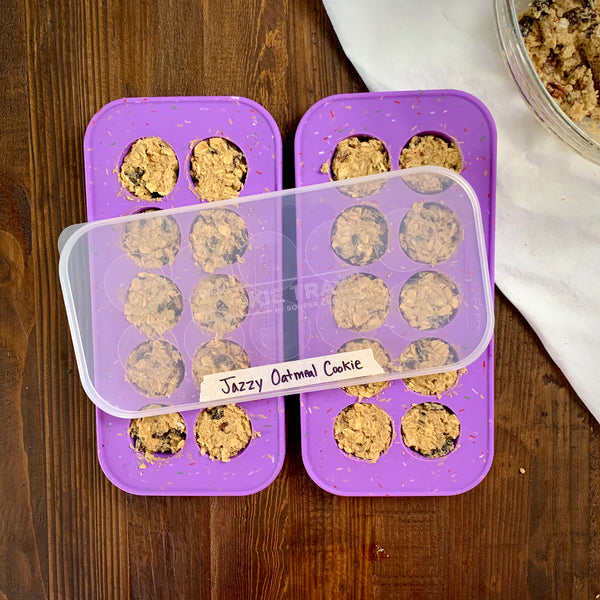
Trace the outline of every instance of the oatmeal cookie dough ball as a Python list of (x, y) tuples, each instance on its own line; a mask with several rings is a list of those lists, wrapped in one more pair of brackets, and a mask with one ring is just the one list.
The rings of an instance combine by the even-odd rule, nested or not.
[(519, 24), (524, 43), (539, 77), (548, 92), (571, 120), (578, 122), (587, 117), (598, 120), (600, 116), (598, 93), (600, 89), (600, 31), (597, 27), (600, 23), (600, 6), (597, 1), (565, 0), (533, 0), (519, 19)]
[(135, 450), (142, 453), (150, 460), (154, 454), (176, 454), (184, 446), (186, 438), (186, 427), (184, 419), (180, 413), (176, 412), (162, 415), (135, 418), (131, 420), (128, 432), (133, 441)]
[(422, 166), (434, 165), (446, 168), (454, 171), (460, 174), (462, 167), (462, 157), (459, 148), (455, 142), (436, 135), (417, 135), (411, 138), (400, 154), (399, 165), (400, 169)]
[(389, 312), (390, 304), (390, 296), (388, 288), (382, 280), (371, 274), (359, 273), (350, 276), (339, 282), (333, 291), (332, 298), (332, 310), (334, 318), (338, 326), (343, 328), (361, 332), (367, 332), (382, 326)]
[(451, 278), (442, 273), (434, 271), (421, 271), (411, 276), (402, 287), (399, 297), (399, 310), (410, 326), (420, 330), (429, 330), (438, 329), (450, 323), (456, 315), (461, 303), (461, 298), (458, 288)]
[(361, 266), (370, 264), (378, 260), (384, 255), (388, 248), (389, 228), (384, 215), (375, 207), (364, 204), (345, 208), (336, 218), (333, 224), (330, 236), (331, 246), (336, 255), (342, 260), (354, 266)]
[(142, 220), (134, 220), (127, 223), (124, 227), (122, 235), (122, 246), (130, 258), (139, 266), (145, 268), (159, 268), (173, 263), (180, 248), (181, 240), (181, 233), (176, 220), (172, 217), (153, 216)]
[(201, 141), (194, 147), (191, 158), (190, 168), (196, 191), (201, 199), (209, 201), (225, 200), (237, 197), (241, 191), (245, 182), (248, 170), (247, 161), (240, 148), (230, 141), (220, 137), (213, 137), (208, 139)]
[(455, 449), (457, 440), (460, 434), (460, 423), (457, 416), (448, 408), (436, 402), (427, 402), (412, 407), (403, 417), (401, 427), (403, 441), (407, 446), (425, 457), (432, 458), (437, 458), (445, 456)]
[(183, 309), (183, 299), (180, 291), (173, 281), (163, 276), (146, 272), (140, 274), (129, 284), (124, 305), (124, 314), (129, 321), (148, 337), (158, 337), (174, 327), (179, 320)]
[(441, 339), (433, 337), (429, 337), (416, 340), (412, 342), (404, 349), (399, 358), (399, 370), (414, 370), (435, 367), (442, 367), (454, 364), (458, 361), (458, 355), (452, 346), (445, 341)]
[(203, 380), (206, 375), (248, 368), (250, 367), (250, 360), (245, 350), (237, 343), (227, 340), (213, 340), (199, 347), (194, 356), (192, 366), (192, 373), (194, 381), (199, 388)]
[[(376, 361), (380, 364), (385, 371), (390, 371), (391, 358), (379, 340), (364, 338), (357, 338), (344, 343), (336, 352), (340, 353), (371, 348)], [(366, 398), (370, 398), (374, 396), (390, 386), (392, 382), (386, 381), (381, 381), (364, 384), (360, 384), (343, 387), (341, 388), (349, 395), (361, 399)]]
[(200, 281), (195, 288), (191, 300), (192, 317), (201, 327), (218, 334), (229, 332), (234, 330), (242, 324), (248, 314), (249, 302), (247, 291), (241, 282), (233, 276), (220, 274), (209, 276)]
[(382, 141), (377, 138), (353, 136), (340, 141), (337, 145), (331, 161), (331, 172), (333, 180), (340, 180), (386, 172), (390, 170), (390, 161), (389, 154)]
[(344, 408), (337, 416), (334, 425), (334, 436), (339, 448), (345, 452), (364, 460), (375, 462), (388, 449), (391, 444), (393, 432), (391, 419), (385, 411), (373, 404), (357, 402)]
[(434, 395), (440, 397), (442, 393), (450, 389), (456, 385), (459, 377), (464, 371), (464, 370), (456, 370), (434, 374), (404, 378), (404, 382), (409, 389), (414, 392), (423, 395), (430, 396)]
[[(453, 348), (446, 342), (437, 338), (426, 338), (412, 342), (399, 357), (400, 370), (412, 370), (430, 367), (442, 367), (458, 362), (458, 356)], [(423, 395), (440, 395), (455, 385), (463, 370), (444, 371), (439, 373), (405, 378), (403, 380), (410, 390)]]
[(221, 208), (215, 208), (199, 212), (193, 223), (190, 233), (190, 242), (193, 256), (196, 263), (206, 272), (213, 273), (215, 269), (228, 266), (237, 262), (242, 262), (242, 257), (248, 246), (248, 232), (245, 221), (232, 210)]
[(119, 181), (128, 191), (140, 199), (147, 200), (154, 200), (159, 199), (171, 193), (177, 181), (179, 168), (177, 158), (172, 147), (159, 137), (147, 137), (136, 140), (123, 160), (119, 174)]
[(248, 445), (253, 435), (251, 422), (244, 410), (235, 404), (230, 404), (205, 409), (198, 416), (195, 426), (195, 437), (202, 455), (207, 454), (213, 460), (228, 462)]
[(164, 340), (151, 340), (138, 345), (130, 354), (127, 361), (125, 376), (127, 380), (148, 397), (172, 396), (183, 380), (185, 369), (183, 359), (176, 347)]
[(399, 231), (399, 241), (402, 248), (409, 258), (420, 263), (435, 265), (446, 260), (456, 253), (458, 246), (463, 238), (463, 230), (454, 212), (443, 204), (431, 202), (418, 202), (413, 204), (402, 220)]

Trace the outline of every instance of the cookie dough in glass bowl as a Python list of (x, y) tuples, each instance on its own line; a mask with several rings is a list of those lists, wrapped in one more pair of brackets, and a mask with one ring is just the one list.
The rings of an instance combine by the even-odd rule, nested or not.
[[(498, 36), (503, 57), (523, 97), (541, 122), (570, 148), (591, 162), (600, 165), (600, 121), (589, 116), (582, 116), (580, 111), (571, 111), (564, 101), (569, 95), (569, 91), (581, 85), (576, 82), (578, 64), (569, 65), (570, 72), (565, 81), (559, 81), (551, 75), (566, 45), (571, 44), (572, 54), (582, 57), (581, 66), (591, 66), (591, 70), (600, 73), (600, 62), (596, 56), (590, 56), (591, 45), (586, 32), (591, 32), (590, 37), (600, 35), (600, 27), (594, 26), (600, 19), (596, 12), (600, 7), (599, 2), (581, 3), (564, 0), (537, 0), (533, 2), (526, 0), (495, 0), (495, 11)], [(558, 41), (556, 32), (547, 31), (550, 23), (542, 24), (548, 34), (540, 42), (532, 60), (523, 37), (535, 36), (546, 14), (552, 17), (554, 27), (559, 32), (563, 31), (565, 38)], [(538, 74), (534, 61), (539, 63), (540, 52), (544, 44), (553, 46), (541, 68), (547, 72)], [(565, 42), (567, 35), (581, 29), (580, 34), (571, 36), (575, 42)], [(571, 119), (565, 110), (574, 115)], [(600, 82), (600, 77), (591, 77)], [(579, 9), (586, 9), (584, 15)]]

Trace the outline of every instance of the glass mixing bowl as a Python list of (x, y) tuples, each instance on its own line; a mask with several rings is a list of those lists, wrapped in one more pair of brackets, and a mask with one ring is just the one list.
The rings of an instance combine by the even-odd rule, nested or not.
[(505, 61), (522, 95), (541, 122), (573, 150), (592, 162), (600, 166), (600, 123), (587, 118), (578, 123), (573, 122), (557, 105), (537, 75), (524, 44), (519, 28), (518, 17), (527, 7), (529, 0), (494, 0), (498, 36)]

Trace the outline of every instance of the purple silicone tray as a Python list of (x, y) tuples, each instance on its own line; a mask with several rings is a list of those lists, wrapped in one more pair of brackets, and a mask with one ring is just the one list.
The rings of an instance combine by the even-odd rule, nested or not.
[[(237, 97), (165, 97), (161, 98), (127, 98), (108, 103), (91, 120), (84, 138), (87, 208), (89, 221), (132, 214), (148, 208), (169, 208), (189, 206), (201, 202), (194, 191), (189, 169), (190, 152), (198, 141), (211, 137), (224, 137), (237, 145), (246, 157), (249, 172), (239, 197), (281, 189), (282, 153), (280, 132), (272, 117), (263, 107), (248, 99)], [(206, 455), (201, 455), (193, 433), (198, 410), (182, 412), (186, 424), (187, 440), (181, 451), (149, 462), (133, 450), (128, 432), (129, 419), (114, 417), (97, 408), (97, 432), (99, 461), (106, 476), (118, 487), (128, 492), (143, 495), (245, 495), (261, 491), (274, 480), (282, 467), (285, 449), (284, 399), (280, 397), (244, 403), (254, 431), (259, 433), (241, 453), (227, 462), (213, 461)], [(121, 313), (124, 279), (145, 270), (167, 275), (177, 283), (185, 299), (189, 298), (191, 281), (185, 270), (195, 269), (199, 281), (203, 272), (191, 264), (188, 238), (190, 219), (184, 212), (178, 218), (181, 230), (181, 249), (177, 259), (183, 265), (151, 270), (139, 268), (125, 256), (106, 255), (105, 309), (115, 312), (115, 326), (102, 334), (107, 343), (101, 345), (108, 352), (114, 352), (116, 335), (126, 357), (126, 347), (143, 341), (144, 337), (133, 329)], [(126, 193), (118, 181), (118, 169), (133, 141), (146, 136), (159, 136), (173, 147), (179, 162), (179, 176), (176, 186), (168, 196), (157, 201), (139, 200)], [(250, 243), (245, 262), (216, 272), (232, 274), (249, 284), (261, 284), (252, 266), (264, 265), (265, 249), (280, 253), (281, 232), (265, 232), (257, 216), (252, 216), (251, 209), (242, 215), (249, 229)], [(165, 338), (172, 342), (178, 341), (185, 360), (204, 339), (200, 331), (189, 326), (189, 303), (184, 301), (184, 311), (179, 323)], [(260, 336), (256, 336), (256, 320), (248, 320), (248, 325), (224, 336), (245, 346), (250, 358), (259, 364)], [(283, 325), (274, 318), (268, 319), (267, 329), (272, 333)], [(191, 386), (189, 363), (186, 359), (186, 376), (180, 390)], [(130, 394), (134, 392), (132, 386), (125, 384)], [(265, 280), (272, 281), (272, 275), (265, 275)], [(252, 339), (254, 351), (247, 345)]]
[[(409, 390), (402, 380), (397, 380), (376, 396), (362, 401), (377, 404), (391, 416), (394, 436), (390, 449), (373, 463), (350, 456), (337, 447), (333, 432), (335, 419), (341, 410), (357, 400), (338, 388), (300, 395), (303, 462), (311, 478), (326, 491), (345, 496), (389, 496), (448, 495), (462, 493), (476, 486), (487, 474), (493, 458), (494, 417), (493, 402), (493, 341), (483, 354), (466, 368), (455, 386), (439, 397), (418, 394)], [(493, 284), (496, 168), (496, 132), (491, 114), (480, 101), (469, 94), (452, 90), (433, 90), (339, 95), (326, 98), (312, 106), (302, 118), (295, 137), (296, 186), (327, 182), (331, 176), (321, 166), (330, 163), (337, 144), (349, 136), (366, 136), (380, 139), (387, 148), (393, 170), (397, 170), (401, 151), (414, 135), (433, 134), (457, 142), (463, 158), (462, 175), (472, 186), (480, 202), (490, 274)], [(441, 459), (425, 458), (407, 447), (401, 438), (401, 419), (412, 405), (429, 401), (439, 402), (452, 410), (460, 419), (461, 433), (455, 450)], [(415, 332), (415, 337), (444, 337), (443, 329), (435, 331)], [(436, 194), (420, 195), (420, 201), (436, 201)], [(414, 271), (427, 269), (427, 265), (414, 264)], [(360, 266), (348, 270), (348, 274), (360, 271)], [(443, 263), (435, 269), (448, 272)], [(375, 195), (357, 202), (377, 199)], [(329, 229), (322, 235), (329, 240)], [(304, 235), (299, 228), (298, 240)]]

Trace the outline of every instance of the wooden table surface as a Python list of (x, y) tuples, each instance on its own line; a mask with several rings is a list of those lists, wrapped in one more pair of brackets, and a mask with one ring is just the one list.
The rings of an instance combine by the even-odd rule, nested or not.
[(126, 598), (303, 599), (327, 598), (586, 599), (600, 595), (600, 429), (523, 318), (499, 291), (496, 296), (495, 457), (490, 473), (475, 489), (455, 497), (347, 498), (327, 494), (310, 480), (301, 462), (298, 399), (287, 399), (287, 453), (281, 475), (266, 490), (248, 497), (139, 497), (123, 493), (106, 480), (97, 461), (94, 408), (80, 384), (58, 280), (57, 238), (63, 227), (86, 220), (82, 138), (88, 121), (107, 101), (126, 96), (197, 95), (240, 95), (254, 99), (270, 110), (281, 129), (284, 145), (284, 187), (293, 187), (293, 134), (302, 115), (316, 101), (331, 94), (366, 90), (344, 54), (319, 0), (162, 0), (158, 1), (112, 0), (3, 0), (0, 21), (0, 425), (6, 450), (0, 464), (0, 600), (53, 598), (82, 599)]

